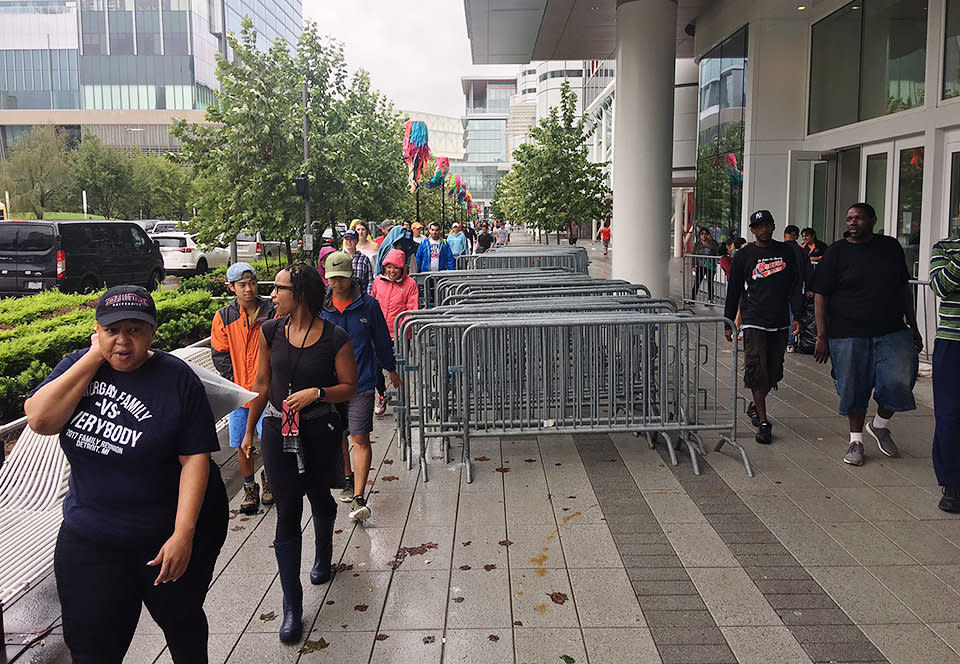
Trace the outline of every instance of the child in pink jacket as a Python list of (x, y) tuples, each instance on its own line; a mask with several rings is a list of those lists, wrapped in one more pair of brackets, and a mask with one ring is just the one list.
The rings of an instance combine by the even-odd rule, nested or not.
[[(406, 256), (402, 250), (392, 249), (383, 260), (383, 272), (374, 279), (372, 294), (379, 304), (382, 311), (392, 339), (395, 334), (394, 321), (401, 312), (418, 309), (418, 288), (414, 280), (405, 273)], [(381, 370), (378, 382), (378, 397), (375, 408), (376, 415), (383, 415), (386, 411), (385, 383)]]
[(413, 279), (406, 274), (405, 270), (406, 258), (404, 252), (394, 248), (388, 253), (383, 262), (384, 271), (374, 281), (372, 294), (379, 304), (383, 313), (392, 338), (395, 332), (394, 327), (394, 321), (400, 312), (418, 309), (418, 288)]

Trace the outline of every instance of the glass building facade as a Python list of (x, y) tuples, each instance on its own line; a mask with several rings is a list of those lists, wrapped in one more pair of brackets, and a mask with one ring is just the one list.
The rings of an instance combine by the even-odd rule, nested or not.
[(462, 82), (466, 113), (463, 119), (464, 133), (464, 161), (452, 166), (466, 182), (474, 201), (487, 204), (491, 201), (497, 182), (507, 171), (507, 122), (509, 114), (511, 97), (518, 92), (517, 79), (485, 79), (463, 78)]
[(726, 236), (737, 236), (741, 217), (743, 180), (744, 114), (746, 105), (747, 57), (747, 28), (744, 27), (701, 58), (700, 68), (697, 158), (697, 173), (695, 193), (695, 212), (697, 222), (702, 226), (717, 224)]
[(262, 0), (254, 3), (243, 0), (0, 0), (0, 110), (74, 109), (79, 110), (201, 110), (214, 102), (216, 54), (226, 54), (226, 31), (238, 32), (243, 15), (251, 17), (265, 49), (277, 36), (295, 44), (303, 21), (301, 0)]
[[(810, 134), (922, 106), (925, 96), (926, 39), (928, 16), (928, 0), (856, 0), (812, 25), (811, 69), (808, 130)], [(956, 48), (951, 48), (949, 33), (957, 28), (956, 7), (951, 7), (949, 3), (948, 16), (953, 15), (947, 24), (947, 65), (944, 78), (944, 97), (958, 94), (956, 65), (951, 66), (951, 59), (956, 60)]]

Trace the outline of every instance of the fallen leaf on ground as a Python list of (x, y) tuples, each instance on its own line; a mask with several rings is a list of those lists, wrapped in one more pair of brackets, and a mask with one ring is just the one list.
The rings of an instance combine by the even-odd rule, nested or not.
[(326, 648), (330, 645), (321, 637), (320, 639), (315, 641), (307, 640), (305, 641), (303, 646), (299, 651), (300, 654), (305, 654), (315, 652)]
[(260, 616), (260, 620), (265, 622), (272, 621), (276, 619), (276, 612), (272, 611), (267, 613), (262, 613)]
[(354, 610), (359, 612), (363, 612), (367, 611), (368, 607), (368, 605), (364, 604), (358, 604), (360, 605), (355, 605)]
[(485, 571), (490, 571), (497, 568), (495, 564), (488, 564), (483, 566)]
[(559, 592), (548, 593), (548, 595), (553, 603), (560, 605), (562, 605), (568, 600), (568, 596), (565, 593)]

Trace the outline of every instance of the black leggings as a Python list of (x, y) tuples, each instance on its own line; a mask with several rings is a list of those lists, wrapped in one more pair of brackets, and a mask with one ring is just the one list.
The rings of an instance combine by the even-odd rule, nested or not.
[(160, 568), (144, 564), (154, 558), (165, 540), (159, 540), (131, 548), (121, 549), (85, 538), (65, 525), (61, 526), (56, 545), (54, 567), (61, 607), (64, 638), (75, 664), (121, 664), (136, 630), (143, 604), (164, 633), (174, 663), (207, 663), (208, 625), (203, 606), (218, 554), (226, 538), (228, 515), (227, 497), (218, 471), (213, 465), (209, 482), (217, 484), (209, 490), (197, 524), (192, 553), (186, 572), (175, 582), (153, 585)]
[(330, 432), (323, 420), (301, 421), (300, 426), (302, 444), (307, 472), (303, 475), (299, 474), (295, 454), (283, 452), (279, 418), (268, 417), (263, 419), (262, 440), (262, 453), (264, 463), (274, 496), (277, 512), (276, 541), (284, 541), (301, 536), (301, 522), (304, 494), (308, 498), (314, 516), (336, 516), (337, 505), (330, 493), (331, 488), (342, 484), (343, 465), (339, 430)]

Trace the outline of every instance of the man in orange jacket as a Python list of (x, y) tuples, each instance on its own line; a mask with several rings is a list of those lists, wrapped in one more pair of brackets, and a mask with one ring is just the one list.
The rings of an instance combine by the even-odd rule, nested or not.
[[(271, 299), (259, 297), (257, 287), (258, 283), (256, 270), (249, 263), (239, 262), (230, 266), (227, 271), (227, 286), (236, 295), (236, 299), (215, 314), (211, 329), (211, 346), (213, 363), (220, 375), (251, 391), (257, 370), (259, 353), (259, 334), (262, 323), (274, 317), (274, 306)], [(260, 488), (255, 481), (254, 461), (239, 449), (245, 435), (249, 403), (234, 410), (229, 416), (229, 445), (238, 449), (238, 460), (244, 483), (244, 496), (239, 509), (245, 514), (256, 514), (261, 501)], [(263, 486), (262, 503), (267, 506), (273, 503), (273, 497), (265, 470), (261, 475)]]

